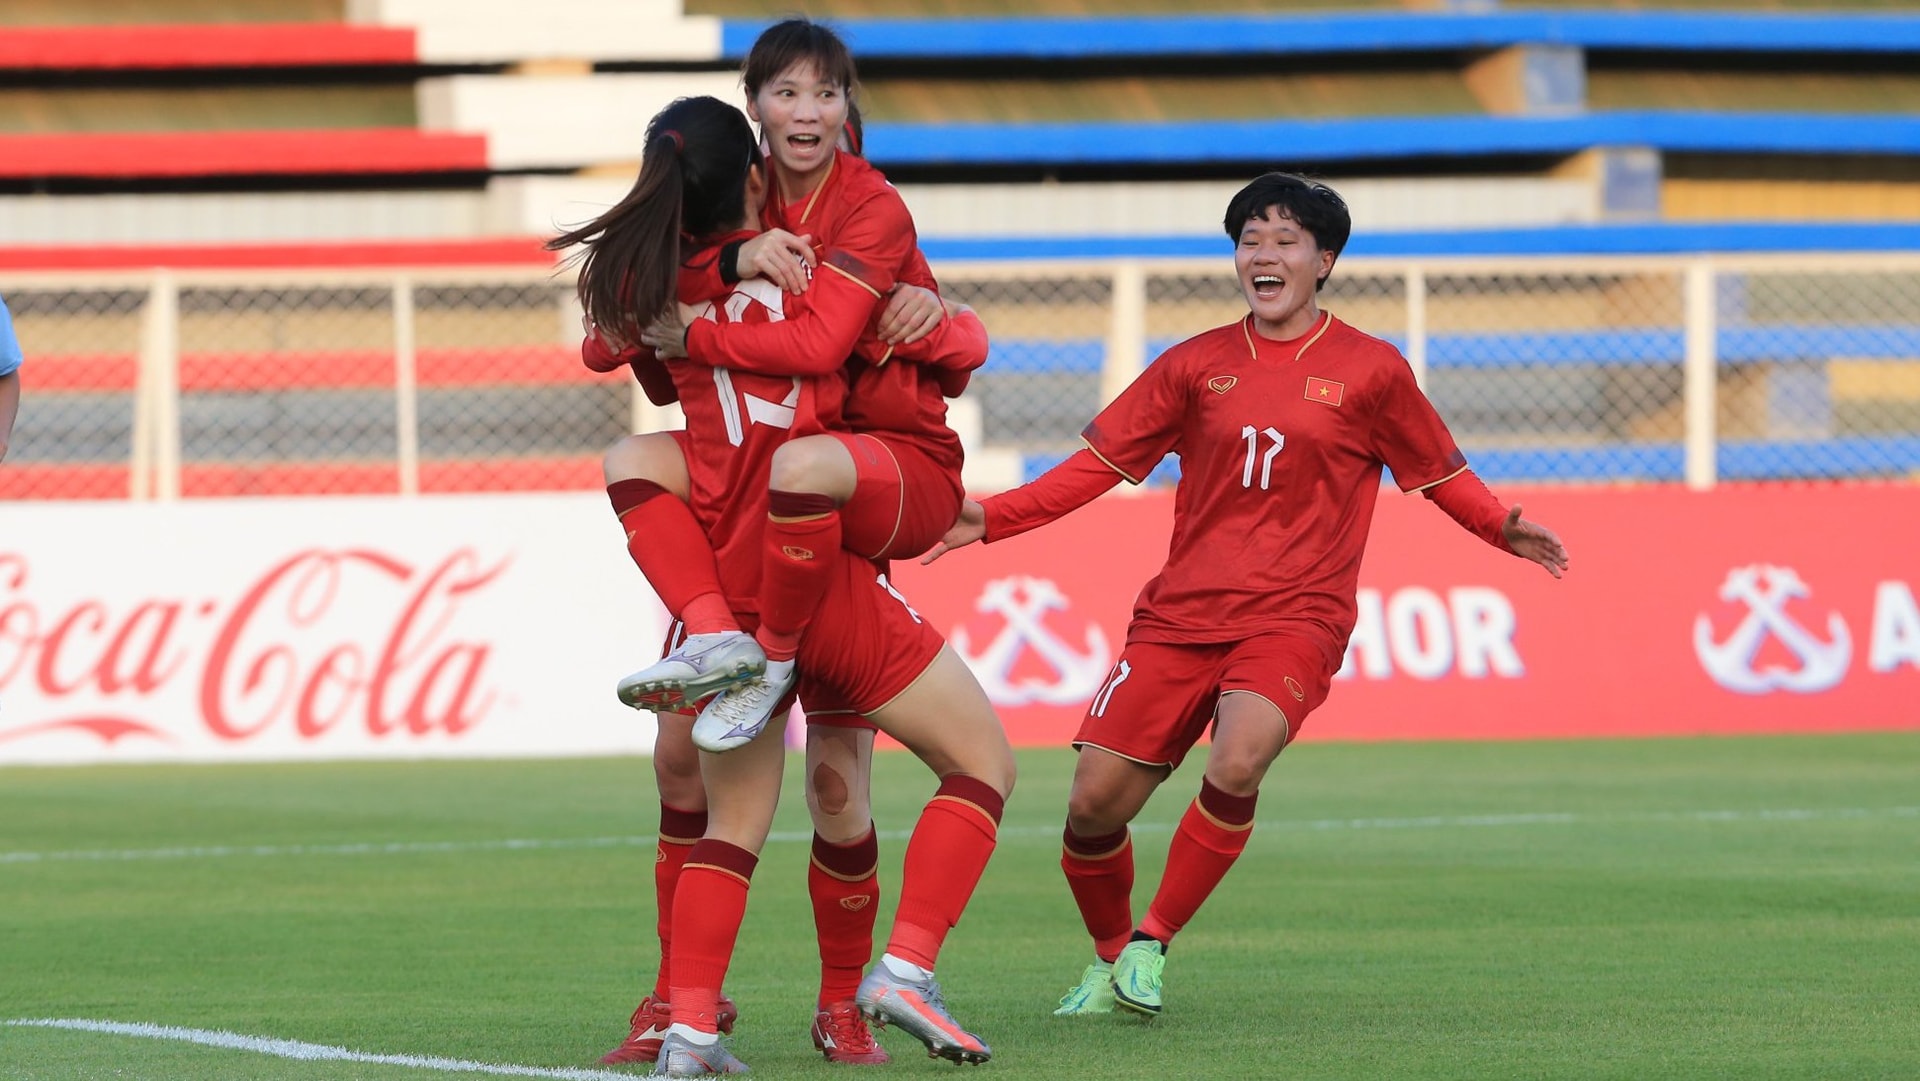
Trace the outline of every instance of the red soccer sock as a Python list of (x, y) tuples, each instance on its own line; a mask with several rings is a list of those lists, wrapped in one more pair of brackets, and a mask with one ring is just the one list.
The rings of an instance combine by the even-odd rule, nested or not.
[(727, 842), (704, 838), (692, 847), (674, 897), (674, 935), (669, 994), (673, 1024), (686, 1024), (701, 1032), (718, 1033), (718, 1002), (746, 906), (749, 884), (758, 856)]
[(759, 595), (761, 623), (755, 636), (771, 661), (791, 660), (797, 652), (799, 641), (825, 593), (842, 543), (841, 517), (832, 499), (825, 495), (774, 490), (770, 493), (769, 516), (764, 535), (763, 573)]
[(652, 994), (657, 1001), (668, 1001), (673, 911), (677, 884), (688, 855), (707, 828), (707, 811), (683, 811), (662, 802), (660, 810), (659, 836), (654, 874), (657, 918), (656, 927), (660, 948), (659, 966)]
[(972, 777), (957, 774), (946, 777), (917, 822), (904, 857), (900, 902), (886, 949), (889, 954), (932, 970), (947, 933), (956, 925), (993, 852), (1005, 800), (992, 787)]
[(725, 601), (711, 544), (686, 503), (653, 481), (634, 479), (615, 482), (607, 487), (610, 502), (626, 534), (628, 552), (671, 615), (684, 621), (689, 635), (740, 629)]
[(1069, 826), (1064, 832), (1061, 866), (1084, 923), (1095, 944), (1096, 954), (1103, 961), (1112, 962), (1127, 942), (1133, 927), (1130, 897), (1135, 878), (1133, 854), (1129, 831), (1125, 827), (1112, 834), (1091, 838), (1079, 837)]
[(1184, 815), (1171, 844), (1162, 880), (1139, 929), (1166, 944), (1192, 918), (1245, 848), (1251, 832), (1257, 794), (1233, 797), (1203, 777), (1201, 791)]
[(853, 998), (871, 957), (878, 896), (877, 874), (878, 850), (877, 835), (871, 828), (861, 839), (845, 844), (833, 844), (814, 834), (808, 881), (822, 964), (819, 1002), (820, 1006)]

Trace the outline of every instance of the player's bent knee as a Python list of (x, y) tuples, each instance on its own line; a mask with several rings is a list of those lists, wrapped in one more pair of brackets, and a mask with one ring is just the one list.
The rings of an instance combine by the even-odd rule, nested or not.
[(847, 810), (852, 798), (851, 789), (846, 779), (833, 763), (821, 762), (814, 765), (809, 774), (812, 801), (821, 813), (831, 816), (841, 815)]
[(857, 479), (853, 463), (846, 448), (836, 439), (826, 436), (807, 436), (781, 445), (773, 455), (769, 476), (770, 488), (780, 491), (818, 493), (842, 497)]
[(609, 447), (603, 456), (603, 477), (606, 484), (611, 485), (623, 480), (635, 479), (639, 477), (639, 465), (634, 451), (630, 445), (634, 437), (626, 437)]
[(1111, 834), (1126, 826), (1132, 817), (1125, 809), (1116, 805), (1110, 795), (1105, 793), (1076, 793), (1069, 796), (1067, 812), (1067, 826), (1078, 836), (1093, 837)]

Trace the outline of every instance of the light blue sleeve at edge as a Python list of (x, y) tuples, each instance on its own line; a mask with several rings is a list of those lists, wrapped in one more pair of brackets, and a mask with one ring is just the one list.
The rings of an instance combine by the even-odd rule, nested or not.
[(24, 358), (14, 330), (10, 313), (6, 307), (4, 300), (0, 300), (0, 378), (10, 374), (19, 368)]

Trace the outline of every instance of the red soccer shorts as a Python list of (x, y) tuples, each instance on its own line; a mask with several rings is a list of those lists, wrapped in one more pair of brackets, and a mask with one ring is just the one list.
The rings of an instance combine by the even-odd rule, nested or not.
[(822, 691), (804, 699), (812, 710), (849, 707), (858, 715), (870, 714), (894, 699), (930, 666), (945, 644), (942, 636), (915, 611), (874, 563), (844, 555), (799, 648), (796, 662), (808, 681), (808, 692)]
[[(875, 564), (848, 555), (839, 560), (833, 577), (795, 658), (802, 676), (797, 687), (811, 724), (845, 727), (875, 727), (863, 716), (879, 709), (903, 692), (931, 665), (945, 644), (943, 637), (914, 610)], [(676, 619), (668, 628), (667, 652), (684, 641), (684, 626)]]
[(1322, 640), (1299, 634), (1268, 633), (1238, 642), (1202, 645), (1130, 641), (1091, 702), (1072, 745), (1097, 747), (1133, 761), (1176, 768), (1213, 722), (1219, 696), (1232, 690), (1257, 694), (1275, 706), (1287, 721), (1289, 742), (1297, 736), (1307, 716), (1325, 700), (1341, 659)]
[(957, 477), (921, 450), (885, 436), (868, 433), (830, 433), (847, 448), (856, 466), (857, 482), (853, 497), (840, 509), (844, 548), (872, 559), (901, 559), (917, 557), (933, 546), (956, 521), (965, 494)]

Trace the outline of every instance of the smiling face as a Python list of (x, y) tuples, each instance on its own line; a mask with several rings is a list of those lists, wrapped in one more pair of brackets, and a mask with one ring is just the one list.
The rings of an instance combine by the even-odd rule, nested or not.
[(847, 86), (822, 78), (813, 62), (800, 60), (763, 84), (748, 102), (748, 114), (760, 124), (784, 198), (793, 198), (809, 193), (822, 180), (835, 152), (835, 143), (846, 122), (848, 110)]
[(1255, 331), (1265, 337), (1278, 340), (1294, 339), (1307, 332), (1318, 319), (1317, 284), (1331, 272), (1337, 253), (1321, 248), (1313, 234), (1271, 205), (1257, 215), (1249, 217), (1241, 229), (1234, 262), (1241, 287), (1253, 316)]

